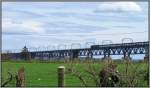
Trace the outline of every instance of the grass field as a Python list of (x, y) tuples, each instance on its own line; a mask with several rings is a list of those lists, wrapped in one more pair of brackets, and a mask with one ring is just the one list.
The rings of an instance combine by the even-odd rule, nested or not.
[[(60, 62), (54, 63), (46, 63), (34, 62), (30, 63), (26, 62), (13, 62), (7, 61), (9, 62), (2, 62), (2, 84), (8, 77), (7, 71), (8, 73), (8, 71), (14, 74), (15, 74), (20, 67), (24, 66), (25, 68), (26, 83), (25, 85), (29, 87), (36, 86), (57, 86), (57, 67), (62, 66), (62, 65), (66, 67), (66, 69), (69, 65), (66, 63), (58, 63)], [(138, 77), (136, 78), (138, 82), (137, 82), (136, 86), (148, 86), (146, 81), (143, 79), (144, 73), (145, 75), (145, 70), (147, 70), (148, 65), (145, 63), (135, 63), (133, 67), (134, 68), (129, 67), (130, 70), (129, 70), (132, 75), (136, 70), (139, 73)], [(68, 86), (83, 86), (81, 82), (77, 77), (73, 76), (70, 74), (66, 74), (65, 77), (65, 85)], [(84, 69), (87, 67), (86, 64), (87, 63), (74, 63), (75, 68), (84, 73)], [(123, 74), (124, 74), (125, 70), (125, 64), (120, 63), (117, 68), (120, 73)], [(93, 64), (98, 70), (102, 68), (104, 64), (102, 63), (97, 63)], [(89, 79), (87, 79), (88, 86), (95, 86), (93, 80)], [(15, 86), (15, 78), (10, 84), (6, 86)], [(85, 74), (86, 76), (86, 73)]]

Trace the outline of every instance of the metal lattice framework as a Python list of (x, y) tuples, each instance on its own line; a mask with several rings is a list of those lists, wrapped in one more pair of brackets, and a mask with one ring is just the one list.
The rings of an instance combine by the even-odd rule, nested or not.
[[(126, 43), (114, 44), (98, 45), (93, 45), (89, 48), (79, 49), (71, 49), (61, 50), (45, 51), (40, 51), (30, 52), (31, 56), (31, 58), (42, 58), (40, 59), (45, 58), (64, 58), (68, 57), (73, 58), (78, 58), (80, 56), (85, 56), (90, 57), (92, 58), (93, 56), (104, 55), (104, 57), (112, 55), (123, 55), (125, 58), (125, 56), (129, 56), (133, 54), (149, 54), (149, 43), (148, 41), (146, 42), (140, 42)], [(20, 57), (20, 53), (11, 53), (14, 57), (18, 58)]]

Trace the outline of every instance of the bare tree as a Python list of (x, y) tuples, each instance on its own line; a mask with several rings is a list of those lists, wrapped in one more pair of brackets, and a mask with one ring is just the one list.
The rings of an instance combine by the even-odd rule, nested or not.
[(9, 72), (7, 73), (11, 76), (7, 79), (8, 80), (4, 82), (1, 87), (4, 87), (13, 80), (13, 75)]
[(19, 69), (17, 74), (16, 77), (16, 87), (21, 87), (25, 86), (25, 71), (24, 67), (23, 67)]

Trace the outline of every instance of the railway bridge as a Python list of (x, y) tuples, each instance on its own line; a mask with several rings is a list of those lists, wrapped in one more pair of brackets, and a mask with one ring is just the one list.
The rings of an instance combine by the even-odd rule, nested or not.
[[(61, 58), (77, 58), (81, 56), (90, 57), (88, 58), (93, 58), (93, 56), (99, 56), (103, 55), (104, 58), (110, 57), (112, 55), (123, 55), (124, 59), (126, 57), (130, 57), (130, 55), (139, 54), (145, 54), (145, 57), (148, 57), (149, 55), (149, 41), (144, 41), (146, 42), (139, 42), (127, 43), (113, 44), (97, 45), (93, 45), (89, 48), (73, 49), (56, 50), (48, 51), (34, 51), (30, 52), (31, 58), (34, 59), (39, 58), (41, 59), (46, 58), (50, 59), (55, 58), (63, 59)], [(18, 58), (22, 57), (21, 56), (21, 54), (19, 53), (12, 53), (13, 57)]]

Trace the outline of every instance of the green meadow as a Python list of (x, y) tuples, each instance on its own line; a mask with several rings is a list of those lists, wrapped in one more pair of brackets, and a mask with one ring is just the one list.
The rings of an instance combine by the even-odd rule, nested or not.
[[(9, 76), (8, 73), (9, 72), (13, 73), (11, 74), (16, 74), (18, 69), (22, 67), (26, 68), (25, 69), (25, 86), (31, 87), (35, 87), (39, 86), (43, 87), (43, 86), (47, 87), (49, 86), (53, 87), (57, 87), (58, 84), (57, 83), (58, 79), (57, 74), (57, 68), (60, 66), (65, 66), (65, 70), (70, 66), (69, 64), (71, 63), (53, 62), (46, 63), (36, 62), (20, 62), (6, 61), (1, 63), (2, 69), (2, 83), (7, 80)], [(141, 62), (143, 63), (133, 63), (131, 67), (130, 65), (128, 68), (128, 72), (129, 76), (135, 75), (136, 83), (134, 86), (136, 85), (137, 86), (146, 87), (148, 86), (147, 81), (144, 80), (144, 77), (148, 67), (148, 64)], [(66, 71), (65, 78), (65, 86), (71, 87), (76, 86), (84, 86), (80, 80), (76, 77), (71, 74), (68, 74)], [(95, 84), (93, 80), (87, 77), (86, 76), (87, 74), (84, 69), (88, 68), (87, 67), (87, 63), (81, 62), (83, 63), (73, 63), (72, 66), (73, 66), (84, 75), (86, 78), (85, 78), (88, 85), (89, 86), (95, 86)], [(117, 70), (118, 70), (120, 74), (125, 74), (125, 72), (126, 64), (122, 63), (118, 63)], [(91, 64), (99, 71), (104, 67), (104, 63), (100, 62), (96, 62)], [(7, 85), (8, 86), (15, 86), (15, 78)], [(127, 84), (123, 85), (125, 86), (129, 85)], [(126, 81), (125, 79), (124, 81)]]

